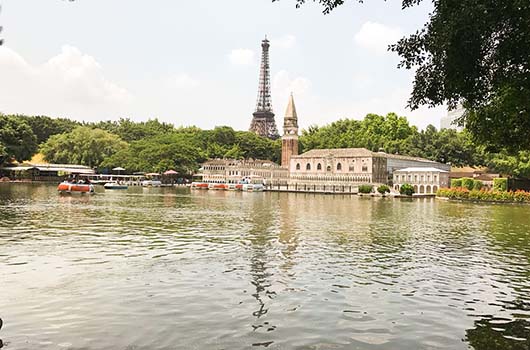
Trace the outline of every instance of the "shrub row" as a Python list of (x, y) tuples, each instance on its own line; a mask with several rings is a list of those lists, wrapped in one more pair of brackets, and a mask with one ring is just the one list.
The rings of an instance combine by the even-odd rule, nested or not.
[(359, 193), (364, 194), (368, 194), (372, 192), (373, 186), (371, 185), (359, 185), (358, 189)]
[(470, 190), (481, 190), (483, 186), (483, 182), (479, 180), (477, 180), (470, 178), (461, 178), (459, 179), (451, 179), (451, 188), (464, 188)]
[(520, 191), (506, 191), (490, 190), (492, 191), (484, 190), (469, 190), (466, 188), (442, 188), (437, 191), (437, 197), (444, 197), (452, 199), (465, 199), (481, 201), (515, 202), (521, 202), (530, 203), (530, 192)]

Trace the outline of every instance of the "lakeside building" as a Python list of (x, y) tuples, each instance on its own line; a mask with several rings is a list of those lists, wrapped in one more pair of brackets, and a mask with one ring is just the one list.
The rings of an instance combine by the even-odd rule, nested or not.
[(271, 161), (248, 159), (244, 160), (228, 159), (214, 159), (204, 163), (201, 169), (202, 173), (195, 176), (201, 176), (204, 182), (211, 183), (223, 183), (236, 184), (244, 178), (251, 179), (262, 179), (265, 184), (277, 186), (286, 184), (288, 177), (288, 170)]
[(15, 166), (8, 166), (0, 167), (0, 177), (5, 176), (11, 179), (19, 179), (37, 181), (59, 181), (66, 176), (76, 174), (84, 174), (91, 175), (95, 174), (95, 170), (87, 166), (68, 164), (38, 164), (25, 163)]
[(451, 166), (425, 159), (400, 155), (390, 154), (383, 152), (373, 152), (363, 148), (345, 148), (343, 149), (314, 149), (297, 156), (292, 156), (289, 167), (290, 183), (296, 182), (304, 184), (324, 183), (345, 185), (356, 184), (391, 184), (393, 173), (397, 170), (411, 167), (424, 168), (430, 168), (435, 167), (448, 172)]
[(393, 175), (393, 186), (394, 190), (399, 191), (402, 185), (409, 184), (413, 186), (415, 194), (435, 194), (439, 188), (445, 188), (449, 187), (449, 173), (448, 171), (435, 168), (427, 168), (414, 167), (396, 170)]

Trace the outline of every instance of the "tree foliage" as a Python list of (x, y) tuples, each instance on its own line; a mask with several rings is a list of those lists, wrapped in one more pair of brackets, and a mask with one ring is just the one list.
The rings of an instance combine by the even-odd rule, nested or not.
[[(450, 0), (431, 0), (434, 8), (423, 28), (391, 45), (390, 49), (401, 57), (400, 68), (415, 69), (415, 79), (408, 105), (414, 109), (421, 105), (436, 106), (446, 103), (452, 108), (461, 102), (467, 111), (460, 122), (466, 126), (476, 141), (491, 148), (506, 148), (510, 151), (526, 150), (530, 148), (530, 2), (526, 0), (476, 0), (472, 1)], [(346, 2), (345, 0), (312, 0), (321, 4), (326, 14)], [(418, 5), (423, 0), (402, 0), (402, 8)], [(307, 0), (295, 0), (297, 8)]]
[(485, 162), (483, 150), (474, 144), (469, 134), (465, 132), (460, 132), (450, 129), (437, 130), (434, 126), (430, 125), (424, 130), (419, 131), (416, 127), (410, 125), (405, 117), (399, 117), (392, 112), (384, 116), (369, 114), (362, 120), (345, 119), (334, 122), (329, 125), (321, 127), (312, 126), (303, 131), (300, 139), (303, 151), (315, 148), (330, 148), (361, 147), (376, 151), (383, 150), (388, 153), (397, 154), (402, 154), (421, 157), (444, 163), (450, 163), (457, 166), (469, 165), (470, 166), (481, 165)]
[(414, 188), (412, 185), (405, 183), (400, 188), (400, 194), (402, 195), (411, 196), (415, 193)]
[(74, 164), (79, 164), (91, 167), (97, 167), (107, 158), (127, 148), (127, 143), (122, 140), (116, 135), (100, 129), (95, 129), (84, 126), (79, 126), (70, 132), (52, 136), (41, 146), (40, 150), (44, 156), (45, 160), (53, 163)]
[(0, 164), (11, 159), (14, 159), (19, 162), (30, 159), (37, 149), (37, 140), (30, 126), (25, 121), (13, 116), (8, 116), (0, 114)]

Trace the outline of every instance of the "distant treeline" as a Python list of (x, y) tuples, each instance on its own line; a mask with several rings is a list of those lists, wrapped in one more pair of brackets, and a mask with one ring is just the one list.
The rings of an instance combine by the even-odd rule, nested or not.
[[(195, 127), (175, 127), (171, 124), (161, 122), (155, 119), (144, 122), (135, 122), (128, 119), (90, 123), (43, 116), (0, 115), (0, 164), (15, 160), (21, 162), (30, 159), (36, 152), (41, 152), (47, 161), (55, 163), (69, 163), (82, 164), (102, 170), (119, 166), (125, 168), (127, 172), (176, 170), (183, 174), (188, 174), (197, 170), (202, 162), (211, 158), (243, 158), (268, 159), (278, 162), (281, 155), (281, 140), (270, 140), (246, 131), (236, 131), (226, 126), (216, 127), (212, 130), (205, 130)], [(420, 157), (460, 166), (488, 166), (494, 171), (517, 176), (530, 176), (530, 152), (524, 151), (517, 154), (509, 154), (501, 149), (488, 152), (481, 146), (474, 143), (469, 133), (446, 129), (438, 130), (431, 125), (421, 131), (409, 124), (406, 118), (390, 113), (385, 116), (369, 114), (362, 120), (343, 119), (322, 127), (312, 126), (300, 133), (300, 150), (304, 152), (314, 148), (329, 148), (362, 147), (375, 151), (383, 150), (388, 153), (395, 153)]]

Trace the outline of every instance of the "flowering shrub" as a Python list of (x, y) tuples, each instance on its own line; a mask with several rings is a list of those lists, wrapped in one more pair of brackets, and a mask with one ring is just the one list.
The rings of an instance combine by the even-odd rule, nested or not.
[(437, 191), (437, 197), (445, 197), (451, 199), (465, 199), (481, 201), (513, 202), (530, 203), (530, 192), (520, 191), (522, 190), (514, 191), (483, 190), (485, 189), (477, 190), (469, 190), (465, 188), (442, 188)]

